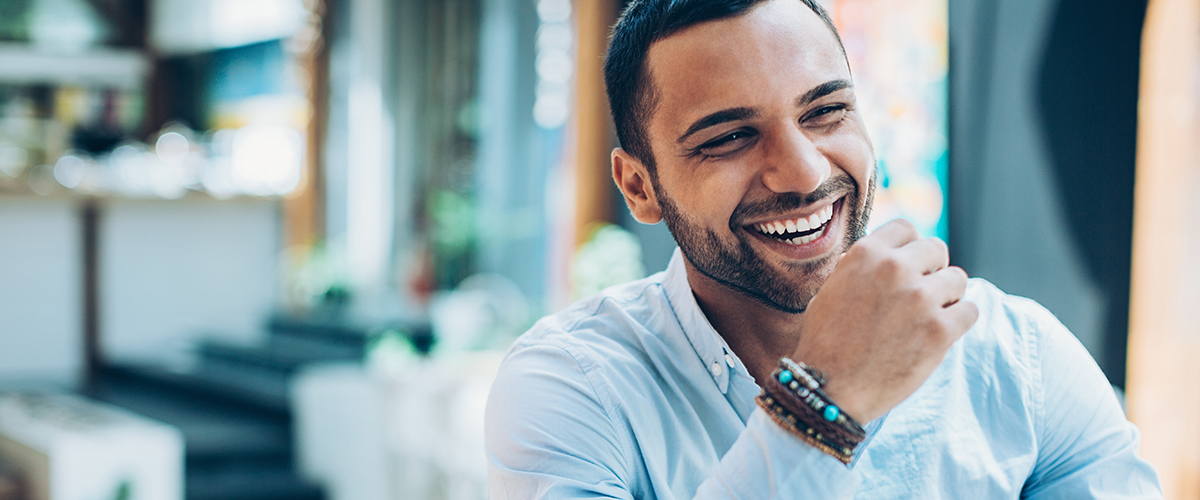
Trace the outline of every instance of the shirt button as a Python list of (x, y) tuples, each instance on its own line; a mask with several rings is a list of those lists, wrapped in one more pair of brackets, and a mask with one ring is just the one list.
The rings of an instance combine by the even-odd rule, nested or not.
[(714, 377), (719, 377), (722, 372), (722, 367), (720, 363), (715, 360), (712, 365), (710, 370)]
[(725, 360), (728, 366), (731, 368), (735, 367), (735, 362), (733, 358), (729, 353), (725, 354)]

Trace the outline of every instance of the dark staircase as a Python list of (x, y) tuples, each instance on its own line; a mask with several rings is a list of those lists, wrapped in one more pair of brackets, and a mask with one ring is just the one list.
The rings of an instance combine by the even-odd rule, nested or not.
[[(322, 500), (326, 497), (318, 486), (301, 478), (295, 469), (289, 386), (291, 377), (300, 367), (319, 362), (361, 360), (375, 329), (338, 320), (300, 319), (280, 316), (269, 320), (267, 340), (258, 345), (248, 346), (215, 341), (201, 342), (197, 347), (198, 363), (185, 373), (154, 365), (110, 365), (100, 369), (85, 392), (89, 396), (179, 428), (185, 439), (186, 500)], [(397, 326), (419, 347), (428, 347), (430, 338), (428, 325), (409, 323)]]

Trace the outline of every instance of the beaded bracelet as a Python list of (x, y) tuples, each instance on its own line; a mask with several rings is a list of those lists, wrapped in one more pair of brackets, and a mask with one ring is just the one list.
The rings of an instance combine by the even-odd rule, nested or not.
[(779, 366), (763, 386), (763, 394), (756, 398), (757, 403), (780, 425), (807, 443), (847, 464), (852, 461), (854, 449), (865, 439), (865, 431), (854, 419), (843, 413), (822, 390), (825, 379), (824, 374), (802, 363), (797, 363), (787, 358), (782, 358)]
[(765, 394), (756, 397), (756, 401), (776, 423), (810, 445), (822, 452), (831, 456), (845, 464), (849, 464), (853, 458), (853, 447), (833, 442), (829, 437), (806, 425), (783, 407), (773, 397)]
[(775, 399), (777, 403), (791, 414), (803, 419), (808, 427), (829, 437), (831, 441), (846, 446), (852, 447), (857, 443), (860, 436), (834, 421), (826, 420), (824, 411), (830, 406), (823, 403), (815, 393), (802, 386), (797, 393), (793, 394), (779, 383), (777, 376), (773, 376), (766, 381), (763, 387), (764, 391)]
[(849, 464), (853, 459), (853, 451), (863, 439), (847, 436), (843, 431), (835, 429), (832, 433), (827, 429), (822, 430), (812, 424), (819, 421), (819, 417), (811, 414), (807, 415), (793, 413), (785, 407), (773, 396), (768, 393), (764, 393), (755, 399), (758, 403), (776, 423), (810, 445), (844, 463)]
[[(825, 379), (824, 373), (809, 367), (802, 362), (798, 363), (785, 357), (780, 360), (779, 366), (772, 374), (774, 380), (804, 401), (827, 421), (843, 427), (854, 436), (865, 437), (865, 430), (851, 417), (840, 410), (823, 390)], [(803, 388), (797, 381), (803, 380)]]

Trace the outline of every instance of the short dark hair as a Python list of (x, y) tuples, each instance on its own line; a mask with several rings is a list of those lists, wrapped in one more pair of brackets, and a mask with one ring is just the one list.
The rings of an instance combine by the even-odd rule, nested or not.
[[(764, 0), (633, 0), (625, 9), (613, 29), (604, 65), (605, 84), (610, 108), (620, 144), (628, 153), (642, 162), (648, 167), (652, 176), (656, 175), (654, 159), (646, 132), (646, 126), (657, 104), (656, 90), (652, 86), (649, 69), (646, 65), (646, 57), (651, 44), (683, 29), (703, 22), (743, 15)], [(845, 56), (845, 49), (833, 21), (825, 10), (814, 0), (796, 0), (802, 2), (817, 14), (831, 30)]]

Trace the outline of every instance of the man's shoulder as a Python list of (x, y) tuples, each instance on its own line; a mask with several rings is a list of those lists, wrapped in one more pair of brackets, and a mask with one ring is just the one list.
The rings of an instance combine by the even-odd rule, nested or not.
[(978, 306), (980, 315), (972, 331), (987, 332), (994, 334), (1013, 334), (1022, 336), (1043, 334), (1052, 329), (1062, 328), (1061, 324), (1051, 312), (1032, 299), (1006, 293), (990, 282), (981, 278), (970, 278), (963, 298)]
[(1004, 292), (992, 283), (980, 278), (971, 278), (963, 298), (973, 303), (979, 308), (979, 316), (975, 324), (961, 339), (962, 348), (970, 357), (990, 364), (1004, 359), (1014, 368), (1021, 367), (1020, 371), (1025, 372), (1027, 376), (1037, 374), (1041, 347), (1050, 338), (1064, 336), (1074, 338), (1052, 313), (1034, 300)]
[(663, 288), (661, 272), (649, 277), (608, 288), (597, 294), (574, 303), (562, 310), (542, 318), (512, 344), (508, 356), (527, 350), (554, 349), (565, 351), (573, 358), (605, 358), (611, 361), (635, 355), (648, 337), (658, 337), (671, 322), (677, 322)]

